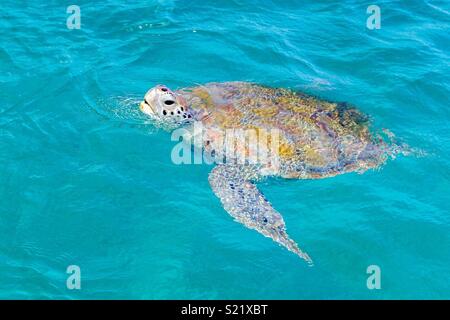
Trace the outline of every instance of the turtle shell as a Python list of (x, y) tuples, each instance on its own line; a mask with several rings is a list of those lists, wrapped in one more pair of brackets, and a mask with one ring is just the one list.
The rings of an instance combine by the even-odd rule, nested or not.
[[(322, 100), (316, 97), (282, 88), (273, 88), (245, 82), (227, 82), (223, 83), (212, 83), (178, 90), (203, 124), (212, 133), (229, 129), (254, 129), (258, 135), (276, 128), (280, 134), (278, 148), (281, 166), (279, 175), (288, 178), (319, 178), (351, 171), (361, 171), (381, 165), (386, 159), (386, 143), (370, 132), (368, 117), (355, 108), (345, 103), (339, 103)], [(204, 143), (211, 146), (214, 134)], [(244, 150), (243, 154), (248, 155), (249, 150)]]

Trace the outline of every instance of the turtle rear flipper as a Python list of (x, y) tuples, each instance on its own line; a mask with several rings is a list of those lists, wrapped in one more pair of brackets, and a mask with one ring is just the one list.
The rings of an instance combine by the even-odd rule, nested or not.
[(209, 176), (209, 181), (214, 193), (218, 196), (227, 212), (237, 221), (243, 224), (248, 228), (256, 230), (263, 235), (272, 239), (303, 259), (312, 266), (312, 261), (310, 257), (300, 249), (296, 243), (288, 236), (283, 218), (271, 205), (257, 188), (254, 183), (250, 182), (257, 176), (251, 169), (241, 166), (219, 165), (212, 170)]

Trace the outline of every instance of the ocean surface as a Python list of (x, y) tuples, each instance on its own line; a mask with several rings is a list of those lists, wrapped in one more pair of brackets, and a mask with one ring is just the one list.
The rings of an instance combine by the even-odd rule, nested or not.
[[(212, 299), (365, 299), (450, 298), (450, 6), (448, 1), (256, 1), (234, 0), (210, 1), (102, 1), (75, 1), (81, 11), (81, 29), (69, 29), (66, 24), (68, 1), (29, 1), (3, 0), (0, 7), (0, 298), (47, 299)], [(286, 181), (272, 178), (260, 184), (261, 189), (285, 220), (289, 233), (314, 260), (313, 268), (272, 241), (232, 220), (208, 186), (209, 165), (173, 165), (170, 155), (174, 144), (167, 132), (154, 128), (145, 116), (139, 112), (137, 104), (149, 88), (160, 83), (174, 89), (213, 81), (251, 81), (270, 86), (291, 88), (331, 100), (349, 102), (370, 116), (374, 130), (390, 129), (399, 141), (416, 150), (409, 156), (398, 156), (380, 169), (360, 174), (352, 173), (327, 179)], [(79, 265), (81, 272), (81, 290), (69, 290), (66, 285), (69, 265)], [(366, 267), (377, 264), (381, 271), (381, 289), (368, 290)], [(368, 5), (375, 4), (381, 8), (381, 29), (367, 29)]]

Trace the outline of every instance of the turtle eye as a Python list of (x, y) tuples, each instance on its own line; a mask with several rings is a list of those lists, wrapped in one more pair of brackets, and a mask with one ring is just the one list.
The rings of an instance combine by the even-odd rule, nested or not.
[(166, 92), (168, 91), (168, 89), (163, 87), (163, 88), (160, 89), (161, 91)]

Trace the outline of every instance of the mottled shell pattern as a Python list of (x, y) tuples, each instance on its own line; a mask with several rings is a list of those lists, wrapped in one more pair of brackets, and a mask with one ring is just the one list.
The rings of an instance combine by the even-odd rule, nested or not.
[[(203, 125), (211, 131), (229, 129), (254, 129), (257, 133), (275, 128), (280, 132), (279, 154), (281, 165), (280, 176), (287, 178), (316, 178), (327, 177), (350, 171), (362, 171), (379, 166), (386, 161), (386, 143), (369, 132), (368, 118), (356, 109), (344, 103), (338, 103), (321, 100), (311, 96), (286, 89), (272, 88), (244, 82), (226, 82), (224, 83), (212, 83), (178, 90), (177, 93), (182, 95)], [(208, 146), (213, 143), (214, 134), (207, 142)]]

